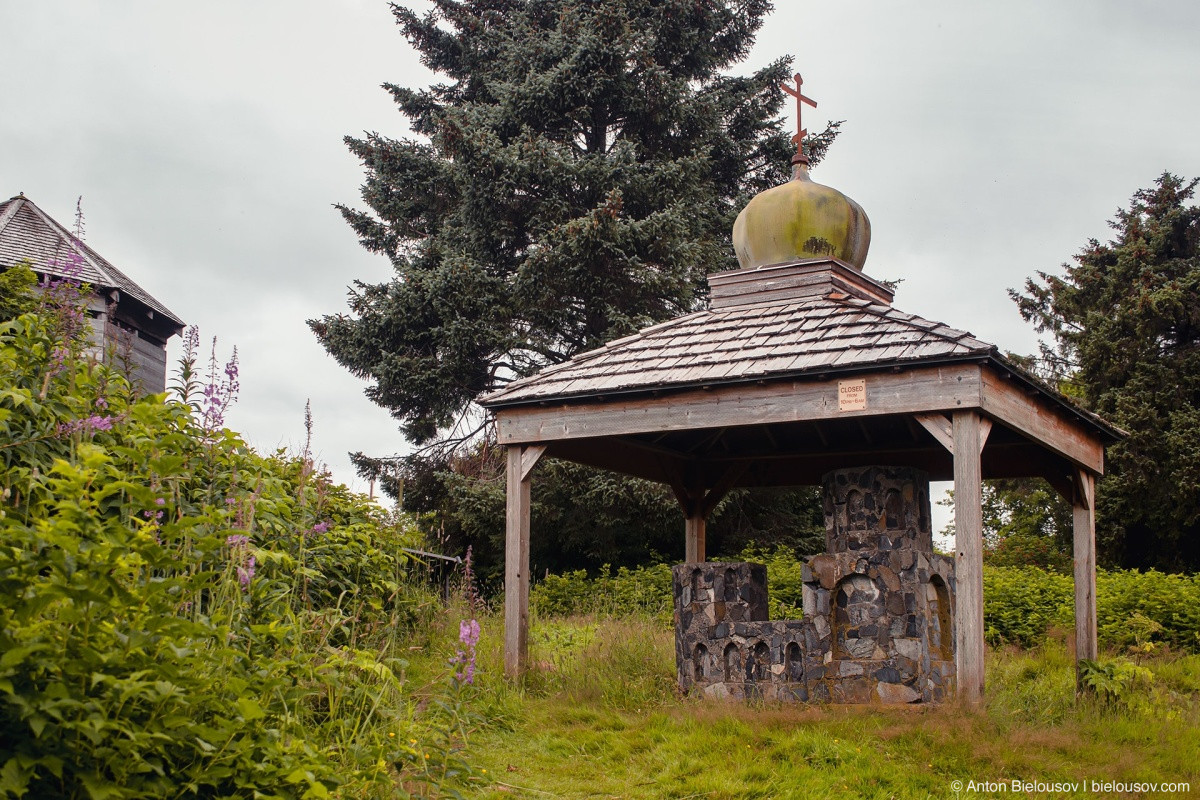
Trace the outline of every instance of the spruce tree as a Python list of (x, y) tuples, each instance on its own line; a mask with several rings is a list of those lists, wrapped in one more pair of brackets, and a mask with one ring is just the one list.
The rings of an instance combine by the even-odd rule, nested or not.
[[(418, 453), (398, 461), (355, 453), (359, 470), (396, 492), (402, 477), (406, 509), (441, 512), (438, 526), (456, 552), (472, 542), (482, 573), (496, 566), (502, 549), (494, 538), (502, 528), (495, 455), (478, 435), (487, 422), (472, 400), (483, 393), (645, 326), (699, 308), (706, 298), (705, 274), (736, 267), (730, 236), (733, 219), (752, 194), (787, 180), (794, 146), (779, 114), (784, 96), (777, 86), (791, 75), (785, 58), (747, 77), (728, 73), (746, 55), (771, 6), (766, 0), (436, 0), (427, 16), (396, 5), (393, 12), (403, 34), (442, 82), (423, 89), (386, 85), (414, 134), (405, 140), (374, 133), (345, 141), (366, 167), (362, 209), (338, 206), (365, 248), (389, 258), (396, 275), (385, 284), (354, 284), (347, 311), (308, 322), (331, 356), (370, 384), (366, 394), (396, 417)], [(546, 469), (534, 494), (543, 518), (554, 520), (563, 552), (534, 558), (535, 565), (556, 566), (636, 563), (651, 550), (665, 556), (683, 545), (670, 492), (576, 469)], [(836, 122), (805, 143), (810, 157), (818, 161), (838, 131)], [(626, 549), (574, 548), (570, 543), (595, 539), (597, 524)], [(562, 499), (574, 495), (588, 499), (592, 529)]]
[(1128, 209), (1119, 211), (1111, 224), (1118, 234), (1106, 245), (1092, 239), (1061, 277), (1042, 273), (1025, 284), (1025, 294), (1012, 292), (1024, 318), (1054, 336), (1054, 346), (1046, 350), (1067, 385), (1091, 409), (1129, 432), (1129, 438), (1108, 449), (1106, 475), (1097, 486), (1097, 538), (1102, 561), (1128, 567), (1194, 571), (1200, 568), (1200, 207), (1190, 204), (1197, 183), (1164, 173), (1152, 188), (1136, 192)]
[[(429, 444), (456, 427), (479, 394), (652, 323), (692, 310), (703, 300), (705, 273), (735, 267), (730, 240), (731, 221), (749, 195), (787, 179), (792, 148), (778, 115), (788, 63), (782, 59), (746, 78), (723, 72), (746, 55), (770, 5), (766, 0), (698, 3), (690, 0), (439, 0), (426, 17), (396, 6), (395, 17), (408, 41), (446, 82), (422, 90), (387, 85), (416, 137), (398, 140), (376, 133), (345, 140), (367, 169), (361, 196), (369, 210), (338, 207), (367, 249), (390, 258), (397, 275), (384, 285), (354, 284), (348, 311), (309, 322), (328, 352), (352, 372), (373, 382), (366, 394), (393, 413), (414, 445)], [(809, 153), (818, 159), (837, 129), (835, 125), (809, 141)]]

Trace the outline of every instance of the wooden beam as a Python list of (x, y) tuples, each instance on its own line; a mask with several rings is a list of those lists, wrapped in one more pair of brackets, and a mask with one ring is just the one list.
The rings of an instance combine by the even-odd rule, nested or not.
[(676, 452), (668, 449), (619, 437), (611, 437), (603, 439), (587, 439), (565, 440), (552, 443), (546, 452), (551, 456), (661, 483), (670, 483), (671, 475), (682, 471), (686, 463)]
[(982, 703), (984, 689), (984, 626), (983, 622), (981, 468), (980, 453), (981, 429), (979, 415), (973, 411), (960, 411), (953, 415), (954, 477), (954, 509), (956, 533), (956, 656), (958, 697), (969, 706)]
[(685, 562), (690, 563), (696, 563), (703, 562), (706, 557), (705, 549), (706, 543), (706, 520), (704, 516), (698, 513), (685, 518)]
[(764, 384), (740, 384), (622, 400), (546, 406), (524, 406), (496, 410), (498, 441), (506, 445), (669, 431), (902, 414), (926, 413), (979, 407), (981, 402), (981, 366), (977, 364), (951, 364), (938, 367), (925, 367), (898, 373), (866, 375), (866, 410), (844, 411), (839, 408), (838, 379), (777, 381)]
[(529, 552), (531, 483), (526, 464), (530, 470), (540, 456), (533, 448), (510, 446), (507, 450), (506, 538), (505, 551), (505, 634), (504, 643), (505, 673), (511, 680), (519, 679), (526, 669), (529, 614)]
[(544, 446), (531, 446), (521, 448), (522, 452), (521, 461), (521, 480), (524, 481), (528, 480), (533, 469), (545, 453), (547, 448)]
[[(954, 453), (953, 428), (951, 421), (944, 414), (917, 414), (913, 417), (941, 444), (952, 454)], [(993, 425), (992, 421), (985, 417), (980, 417), (979, 424), (980, 428), (979, 445), (979, 452), (982, 453)]]
[(751, 460), (729, 463), (714, 484), (706, 490), (699, 476), (700, 464), (694, 464), (688, 482), (678, 472), (672, 475), (669, 483), (683, 511), (685, 519), (685, 562), (690, 563), (703, 562), (705, 558), (706, 519), (713, 509), (750, 467)]
[(749, 468), (752, 462), (748, 460), (729, 464), (722, 475), (704, 495), (700, 505), (700, 513), (706, 518)]
[(1074, 571), (1075, 605), (1075, 633), (1077, 676), (1077, 694), (1085, 690), (1080, 677), (1079, 662), (1083, 660), (1095, 660), (1097, 655), (1096, 560), (1095, 537), (1095, 487), (1094, 476), (1081, 468), (1076, 475), (1076, 490), (1073, 507)]
[(951, 422), (945, 415), (940, 414), (916, 414), (912, 417), (943, 446), (953, 455), (954, 450), (953, 435), (953, 427)]
[(1075, 465), (1086, 469), (1094, 475), (1102, 475), (1104, 467), (1104, 450), (1102, 442), (1081, 423), (1050, 401), (1039, 395), (1029, 395), (991, 370), (982, 370), (982, 408), (992, 417), (1071, 461)]

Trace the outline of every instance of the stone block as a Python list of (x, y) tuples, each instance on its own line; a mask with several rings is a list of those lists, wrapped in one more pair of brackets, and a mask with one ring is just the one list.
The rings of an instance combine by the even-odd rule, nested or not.
[(837, 561), (832, 555), (822, 554), (809, 559), (808, 566), (822, 588), (830, 590), (835, 587), (840, 577), (837, 567)]
[(914, 662), (920, 662), (925, 650), (923, 643), (919, 639), (905, 638), (896, 638), (892, 640), (892, 645), (897, 654), (906, 658)]
[(876, 685), (876, 692), (880, 701), (886, 704), (905, 704), (918, 702), (922, 700), (922, 695), (912, 688), (901, 683), (881, 682)]
[(887, 590), (894, 592), (900, 590), (900, 580), (898, 575), (889, 566), (881, 566), (877, 568), (878, 574)]

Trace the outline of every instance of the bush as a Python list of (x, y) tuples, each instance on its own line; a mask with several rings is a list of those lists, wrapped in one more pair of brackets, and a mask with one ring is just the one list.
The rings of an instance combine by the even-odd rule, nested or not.
[(596, 578), (589, 578), (583, 569), (559, 575), (549, 574), (531, 589), (531, 605), (537, 614), (544, 617), (595, 614), (606, 616), (618, 616), (630, 614), (646, 614), (669, 620), (673, 613), (672, 569), (665, 563), (631, 569), (622, 566), (614, 574), (606, 564)]
[(1129, 649), (1153, 649), (1155, 644), (1164, 643), (1173, 647), (1200, 653), (1200, 575), (1165, 574), (1154, 570), (1139, 572), (1131, 570), (1099, 570), (1097, 578), (1097, 607), (1099, 638), (1108, 646)]
[[(0, 323), (0, 796), (77, 797), (211, 796), (324, 797), (334, 790), (406, 797), (401, 787), (466, 780), (470, 770), (451, 756), (450, 729), (415, 719), (401, 680), (404, 663), (390, 655), (412, 645), (410, 624), (429, 603), (408, 581), (401, 545), (415, 543), (414, 526), (328, 480), (307, 457), (259, 456), (219, 422), (236, 386), (236, 360), (225, 366), (223, 383), (214, 358), (202, 396), (193, 377), (195, 338), (180, 372), (180, 401), (138, 396), (119, 374), (83, 355), (80, 329), (45, 313), (27, 313)], [(413, 743), (425, 734), (440, 744), (428, 749)]]
[[(1200, 577), (1128, 570), (1102, 570), (1097, 570), (1097, 611), (1099, 643), (1102, 647), (1147, 652), (1164, 645), (1200, 653)], [(1051, 626), (1072, 628), (1074, 624), (1074, 577), (1031, 567), (990, 567), (983, 569), (985, 638), (993, 645), (1008, 643), (1029, 647), (1039, 642)]]
[(984, 595), (984, 629), (986, 642), (995, 645), (1008, 643), (1031, 647), (1041, 641), (1051, 626), (1071, 625), (1073, 618), (1073, 581), (1071, 577), (1046, 571), (1036, 567), (987, 567), (983, 573)]

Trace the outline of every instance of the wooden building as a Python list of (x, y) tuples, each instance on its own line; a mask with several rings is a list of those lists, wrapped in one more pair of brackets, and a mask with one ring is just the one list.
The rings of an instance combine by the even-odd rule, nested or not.
[(836, 469), (876, 465), (918, 468), (935, 480), (953, 479), (956, 532), (955, 654), (959, 696), (972, 703), (982, 698), (984, 678), (981, 479), (1042, 476), (1074, 505), (1077, 658), (1096, 656), (1094, 485), (1104, 468), (1104, 448), (1122, 433), (1008, 361), (996, 348), (964, 331), (897, 310), (891, 289), (861, 272), (871, 230), (862, 209), (834, 189), (810, 182), (805, 155), (799, 151), (792, 181), (752, 199), (735, 227), (735, 246), (743, 269), (711, 275), (709, 308), (651, 327), (523, 379), (479, 399), (495, 416), (499, 443), (508, 447), (505, 611), (507, 672), (515, 678), (526, 668), (531, 476), (541, 456), (549, 455), (664, 483), (673, 489), (682, 510), (687, 562), (705, 561), (705, 518), (724, 494), (735, 487), (821, 484), (822, 476)]
[(181, 334), (185, 324), (164, 305), (22, 194), (0, 204), (0, 271), (26, 260), (42, 280), (70, 279), (89, 284), (91, 291), (86, 301), (92, 329), (92, 353), (126, 372), (130, 380), (147, 393), (161, 393), (166, 387), (166, 345), (171, 336)]

